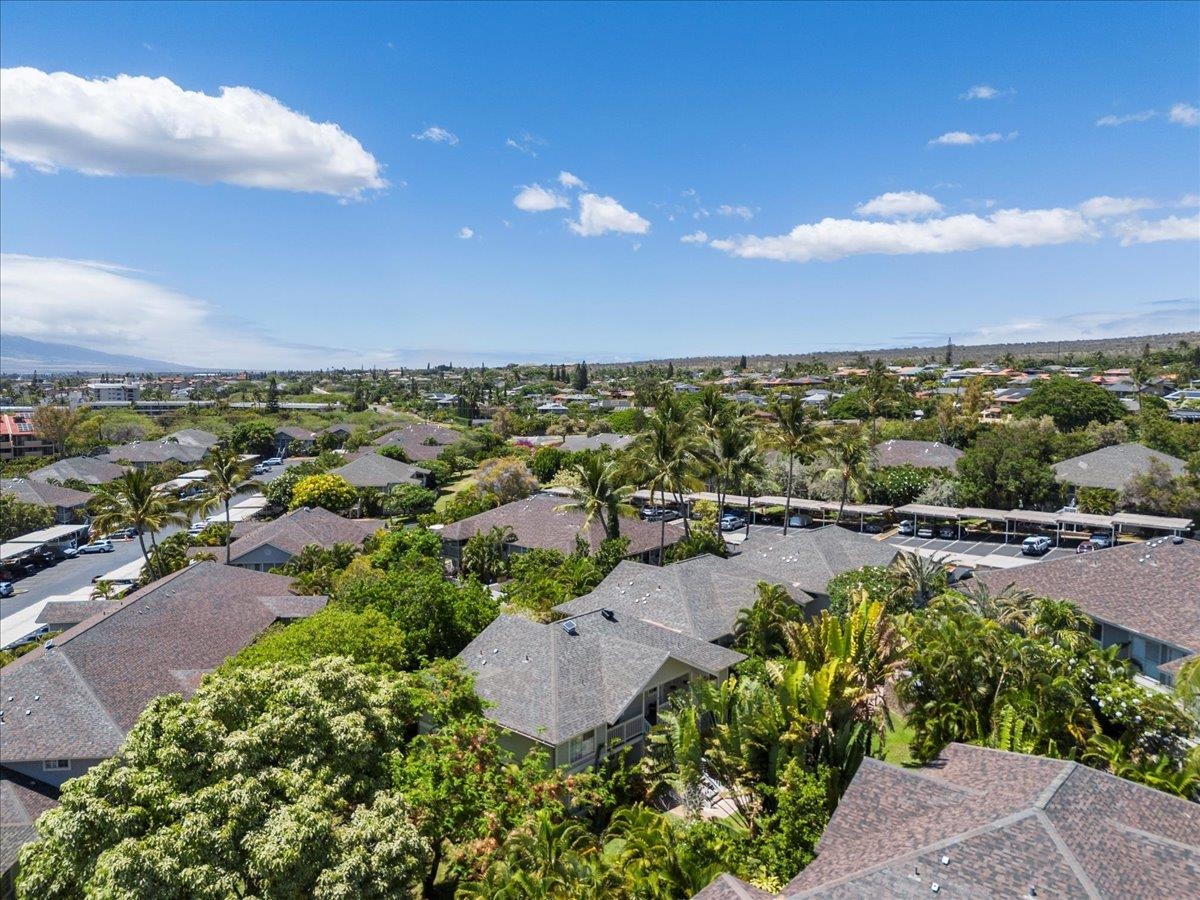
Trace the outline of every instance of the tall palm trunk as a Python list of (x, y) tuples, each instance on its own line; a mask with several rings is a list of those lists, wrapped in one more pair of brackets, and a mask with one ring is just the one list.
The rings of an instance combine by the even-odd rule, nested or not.
[(225, 517), (228, 531), (225, 537), (225, 547), (226, 553), (225, 565), (229, 565), (231, 557), (231, 528), (230, 507), (229, 496), (224, 499)]
[(658, 561), (660, 566), (664, 565), (665, 561), (664, 557), (665, 547), (665, 487), (660, 487), (661, 508), (660, 523), (660, 552)]
[(153, 575), (154, 573), (152, 569), (143, 534), (140, 528), (138, 530), (138, 540), (145, 564), (145, 568)]
[(792, 498), (793, 480), (794, 454), (789, 452), (788, 456), (789, 462), (786, 487), (784, 535), (787, 535), (790, 521), (790, 502)]
[(836, 523), (840, 524), (846, 502), (848, 490), (849, 478), (843, 475), (841, 494)]

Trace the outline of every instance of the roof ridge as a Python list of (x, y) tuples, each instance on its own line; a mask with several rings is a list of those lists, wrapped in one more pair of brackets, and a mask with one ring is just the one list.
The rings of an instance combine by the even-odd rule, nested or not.
[(1033, 805), (1040, 810), (1045, 810), (1059, 790), (1075, 771), (1077, 763), (1066, 759), (1062, 769), (1041, 792)]
[[(1039, 807), (1034, 810), (1035, 818), (1046, 832), (1048, 836), (1055, 845), (1061, 856), (1072, 871), (1090, 897), (1099, 898), (1104, 897), (1086, 872), (1082, 864), (1070, 846), (1058, 831), (1055, 825), (1043, 808)], [(1068, 768), (1067, 775), (1073, 772), (1075, 768)], [(1059, 785), (1055, 785), (1054, 790), (1057, 791)]]

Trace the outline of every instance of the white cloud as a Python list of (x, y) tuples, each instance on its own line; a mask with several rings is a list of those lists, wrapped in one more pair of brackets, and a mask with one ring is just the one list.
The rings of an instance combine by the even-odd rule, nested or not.
[(1170, 122), (1187, 126), (1192, 127), (1200, 125), (1200, 108), (1193, 105), (1182, 103), (1177, 103), (1172, 106), (1169, 111), (1168, 116)]
[(1116, 232), (1119, 236), (1122, 246), (1145, 243), (1154, 243), (1168, 241), (1189, 241), (1200, 240), (1200, 215), (1187, 218), (1171, 216), (1155, 221), (1131, 220), (1116, 225)]
[(798, 225), (787, 234), (778, 236), (738, 236), (732, 239), (711, 241), (711, 246), (738, 257), (797, 262), (816, 260), (830, 261), (861, 254), (894, 254), (945, 253), (1004, 247), (1027, 247), (1075, 242), (1097, 238), (1099, 231), (1076, 210), (1055, 208), (1039, 210), (1002, 209), (985, 217), (969, 214), (916, 221), (884, 222), (826, 218), (817, 223)]
[(1118, 198), (1107, 196), (1100, 196), (1089, 199), (1078, 206), (1080, 212), (1087, 218), (1092, 219), (1109, 218), (1126, 215), (1144, 210), (1157, 208), (1160, 204), (1153, 200), (1145, 198)]
[(250, 87), (221, 87), (219, 96), (185, 90), (168, 79), (126, 75), (88, 80), (65, 72), (47, 73), (31, 67), (0, 69), (0, 147), (9, 162), (25, 163), (44, 173), (66, 168), (97, 176), (168, 176), (201, 183), (223, 182), (241, 186), (358, 197), (365, 191), (386, 187), (380, 163), (336, 123), (319, 123)]
[(984, 84), (970, 87), (967, 91), (959, 95), (959, 98), (965, 100), (989, 100), (1004, 96), (1010, 96), (1016, 93), (1015, 89), (999, 90), (989, 85)]
[(1104, 116), (1097, 120), (1095, 124), (1099, 126), (1113, 127), (1122, 125), (1133, 122), (1143, 122), (1155, 117), (1157, 114), (1155, 110), (1144, 110), (1136, 113), (1117, 115), (1112, 114)]
[(936, 138), (929, 141), (929, 145), (960, 146), (1015, 140), (1018, 136), (1018, 132), (1014, 131), (1006, 135), (996, 132), (983, 134), (956, 131), (945, 133)]
[(459, 142), (459, 138), (455, 134), (440, 126), (433, 125), (420, 132), (412, 135), (415, 140), (437, 143), (445, 143), (451, 146), (456, 146)]
[(475, 232), (469, 227), (463, 226), (458, 233), (458, 238), (465, 240), (469, 240), (474, 236)]
[(609, 196), (602, 196), (592, 193), (584, 193), (579, 198), (579, 219), (570, 223), (570, 229), (581, 236), (598, 236), (610, 232), (634, 234), (647, 234), (650, 229), (650, 222), (636, 213), (626, 209), (616, 200)]
[(278, 368), (357, 364), (359, 354), (346, 350), (280, 342), (255, 323), (226, 317), (208, 303), (156, 283), (134, 270), (103, 262), (0, 254), (0, 329), (3, 333), (80, 346), (112, 353), (128, 353), (186, 365), (221, 367)]
[(932, 196), (916, 191), (901, 191), (884, 193), (856, 207), (855, 212), (858, 216), (885, 218), (907, 218), (934, 215), (942, 211), (942, 205)]
[(718, 207), (717, 211), (719, 215), (729, 217), (738, 217), (748, 221), (754, 217), (754, 211), (746, 205), (735, 205), (723, 204)]
[(561, 171), (557, 179), (560, 184), (565, 188), (572, 189), (586, 189), (587, 185), (583, 180), (571, 173), (566, 171)]
[(692, 233), (684, 235), (680, 238), (680, 242), (691, 244), (703, 244), (708, 242), (708, 234), (700, 229)]
[(1181, 197), (1175, 205), (1179, 207), (1187, 208), (1200, 206), (1200, 195), (1188, 193)]
[(545, 145), (546, 141), (542, 138), (532, 134), (527, 131), (523, 131), (517, 138), (510, 137), (506, 139), (505, 146), (530, 156), (536, 158), (538, 154), (536, 148)]
[(541, 212), (561, 208), (566, 208), (570, 205), (567, 198), (551, 190), (544, 188), (537, 184), (523, 186), (519, 192), (514, 198), (513, 203), (517, 208), (527, 212)]
[(14, 175), (14, 171), (12, 167), (6, 159), (0, 158), (0, 178), (12, 178)]

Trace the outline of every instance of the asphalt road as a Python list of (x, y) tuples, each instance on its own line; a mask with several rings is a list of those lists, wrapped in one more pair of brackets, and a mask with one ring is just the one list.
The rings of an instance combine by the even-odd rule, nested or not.
[[(115, 552), (83, 555), (61, 561), (56, 565), (14, 582), (16, 591), (13, 597), (0, 599), (0, 618), (4, 618), (51, 597), (69, 595), (91, 585), (93, 576), (106, 574), (141, 557), (139, 542), (134, 540), (113, 541)], [(282, 467), (273, 467), (266, 476), (256, 476), (257, 481), (268, 482), (300, 459), (287, 459)], [(173, 526), (157, 532), (157, 540), (162, 540), (182, 529)], [(146, 539), (149, 548), (149, 535)], [(215, 510), (211, 515), (219, 514)]]

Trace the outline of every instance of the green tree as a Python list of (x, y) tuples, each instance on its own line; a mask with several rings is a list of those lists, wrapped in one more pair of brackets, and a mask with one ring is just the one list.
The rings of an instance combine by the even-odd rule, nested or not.
[(590, 454), (573, 466), (572, 471), (579, 477), (579, 485), (572, 489), (573, 501), (556, 508), (562, 510), (578, 510), (584, 512), (584, 530), (588, 527), (593, 519), (598, 519), (608, 539), (620, 538), (620, 517), (634, 517), (635, 511), (628, 501), (634, 489), (623, 478), (623, 470), (616, 460), (607, 459), (598, 454)]
[(509, 526), (495, 526), (487, 531), (480, 531), (467, 540), (461, 552), (461, 566), (464, 573), (477, 576), (485, 583), (492, 583), (507, 574), (507, 544), (515, 539), (515, 534)]
[(817, 440), (815, 423), (811, 420), (798, 393), (794, 393), (786, 399), (774, 394), (769, 401), (769, 408), (774, 418), (768, 437), (768, 443), (787, 457), (787, 475), (785, 489), (786, 500), (784, 522), (784, 535), (788, 533), (791, 516), (791, 501), (794, 491), (794, 467), (797, 459), (805, 460), (810, 456)]
[(315, 474), (298, 479), (293, 489), (289, 509), (297, 509), (303, 507), (321, 507), (334, 512), (344, 512), (354, 505), (358, 493), (341, 476), (329, 474)]
[(761, 582), (757, 586), (757, 597), (752, 607), (740, 611), (735, 624), (734, 635), (734, 647), (748, 655), (764, 658), (775, 656), (783, 652), (785, 641), (785, 623), (803, 620), (803, 609), (796, 603), (782, 586)]
[(272, 374), (268, 380), (265, 409), (269, 413), (278, 413), (280, 409), (280, 392), (276, 377)]
[(35, 407), (31, 417), (32, 426), (35, 433), (51, 444), (55, 455), (61, 456), (65, 454), (67, 444), (73, 432), (83, 421), (83, 414), (81, 410), (60, 406), (47, 404)]
[(830, 598), (829, 610), (834, 616), (844, 617), (850, 613), (858, 595), (863, 595), (872, 602), (879, 602), (886, 605), (892, 602), (898, 591), (899, 583), (897, 575), (891, 568), (882, 566), (865, 566), (841, 573), (827, 583), (826, 592)]
[(530, 461), (530, 468), (537, 480), (543, 484), (549, 483), (558, 472), (564, 463), (565, 453), (556, 447), (545, 446), (535, 451)]
[(498, 457), (486, 460), (479, 467), (475, 476), (478, 489), (483, 492), (493, 494), (501, 505), (526, 498), (537, 488), (537, 481), (523, 460), (515, 457)]
[(24, 502), (11, 493), (0, 493), (0, 541), (8, 541), (15, 537), (49, 527), (54, 524), (55, 514), (52, 507)]
[(589, 385), (589, 377), (588, 368), (586, 362), (581, 362), (576, 365), (572, 381), (572, 386), (574, 390), (581, 392), (586, 391)]
[[(223, 507), (225, 515), (225, 524), (232, 528), (230, 516), (230, 501), (235, 497), (254, 493), (257, 489), (257, 485), (249, 481), (249, 466), (243, 462), (235, 451), (217, 446), (211, 451), (206, 466), (208, 473), (203, 482), (204, 492), (204, 499), (198, 509), (201, 515), (214, 507)], [(225, 562), (228, 566), (230, 560), (230, 543), (227, 539), (225, 543)]]
[(401, 484), (393, 487), (385, 499), (386, 508), (394, 514), (403, 517), (412, 517), (432, 509), (437, 498), (436, 492), (415, 484)]
[(41, 818), (38, 840), (22, 850), (19, 889), (23, 896), (54, 898), (90, 896), (155, 897), (256, 895), (261, 897), (382, 898), (407, 895), (421, 884), (432, 850), (416, 829), (410, 808), (390, 784), (391, 753), (404, 751), (423, 716), (432, 722), (446, 721), (479, 708), (466, 681), (449, 669), (415, 676), (371, 677), (343, 659), (322, 659), (309, 666), (248, 667), (204, 681), (190, 703), (175, 694), (158, 697), (145, 709), (119, 753), (68, 783), (59, 806)]
[(1043, 416), (1050, 416), (1061, 431), (1070, 431), (1082, 428), (1092, 422), (1109, 423), (1125, 417), (1125, 410), (1116, 395), (1100, 386), (1087, 381), (1063, 376), (1054, 376), (1049, 379), (1036, 382), (1029, 396), (1016, 407), (1015, 415), (1019, 418), (1039, 418)]
[(93, 528), (98, 532), (103, 533), (131, 527), (137, 530), (139, 544), (150, 580), (168, 573), (157, 570), (151, 562), (145, 541), (146, 534), (150, 534), (152, 547), (156, 544), (156, 533), (169, 525), (185, 526), (189, 519), (182, 509), (178, 500), (174, 495), (159, 489), (152, 476), (147, 471), (132, 469), (119, 478), (99, 487), (90, 504)]
[(867, 484), (871, 451), (860, 430), (855, 428), (843, 431), (831, 437), (818, 459), (817, 464), (820, 471), (820, 478), (837, 483), (839, 487), (839, 506), (837, 520), (841, 519), (847, 499), (860, 497)]
[[(647, 418), (646, 429), (638, 435), (630, 446), (627, 458), (633, 480), (646, 486), (652, 495), (658, 493), (665, 507), (667, 492), (681, 495), (687, 490), (700, 483), (695, 474), (703, 453), (703, 447), (694, 427), (694, 416), (677, 402), (672, 392), (662, 392), (659, 397), (654, 412)], [(660, 523), (659, 564), (664, 564), (665, 532), (665, 518)], [(685, 516), (685, 529), (691, 528)]]
[(957, 462), (959, 501), (966, 505), (1008, 510), (1022, 506), (1033, 508), (1052, 501), (1057, 495), (1059, 490), (1051, 464), (1058, 432), (1052, 420), (1045, 418), (1015, 422), (995, 427), (983, 432)]
[(246, 454), (253, 454), (264, 457), (272, 455), (274, 450), (274, 428), (271, 423), (263, 420), (254, 420), (236, 424), (229, 433), (228, 444), (236, 452)]

